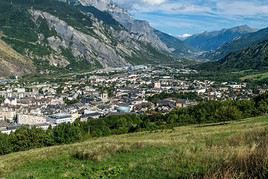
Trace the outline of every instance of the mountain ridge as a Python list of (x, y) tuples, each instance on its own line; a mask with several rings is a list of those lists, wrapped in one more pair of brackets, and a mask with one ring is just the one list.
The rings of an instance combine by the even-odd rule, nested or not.
[(229, 53), (229, 54), (220, 60), (218, 61), (213, 62), (209, 62), (198, 65), (197, 69), (201, 70), (214, 71), (231, 71), (252, 70), (260, 70), (267, 69), (268, 67), (268, 40), (267, 40), (258, 44), (250, 46), (251, 47), (238, 51)]
[(168, 51), (160, 50), (141, 40), (137, 34), (130, 32), (111, 16), (109, 13), (101, 11), (92, 6), (86, 7), (77, 5), (73, 6), (71, 1), (65, 2), (54, 0), (43, 1), (41, 0), (4, 0), (0, 2), (0, 7), (2, 18), (0, 18), (0, 31), (3, 35), (1, 39), (8, 45), (26, 58), (31, 60), (33, 64), (37, 67), (37, 72), (42, 72), (48, 69), (52, 72), (56, 72), (61, 69), (70, 70), (89, 70), (97, 68), (128, 66), (138, 64), (157, 63), (170, 62), (175, 60)]
[(256, 30), (246, 25), (241, 25), (243, 26), (237, 26), (232, 28), (219, 30), (220, 31), (204, 32), (203, 33), (194, 35), (188, 38), (183, 42), (185, 42), (195, 48), (205, 51), (212, 51), (217, 49), (226, 43), (230, 42), (235, 39), (241, 37), (242, 35), (250, 33), (255, 31)]
[(265, 29), (261, 29), (255, 32), (249, 33), (244, 35), (239, 38), (233, 40), (228, 43), (225, 44), (218, 49), (213, 52), (208, 53), (204, 55), (205, 57), (205, 58), (217, 60), (222, 58), (232, 52), (238, 51), (243, 49), (248, 48), (253, 45), (255, 45), (263, 41), (268, 40), (268, 28), (263, 28)]

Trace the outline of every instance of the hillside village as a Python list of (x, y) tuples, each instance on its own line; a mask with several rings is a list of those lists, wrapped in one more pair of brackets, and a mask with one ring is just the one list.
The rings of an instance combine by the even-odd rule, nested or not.
[[(103, 69), (81, 75), (74, 75), (63, 82), (43, 82), (45, 83), (33, 82), (28, 84), (20, 82), (19, 80), (1, 80), (2, 88), (1, 86), (0, 95), (3, 100), (0, 109), (0, 129), (2, 133), (10, 133), (23, 125), (36, 126), (46, 129), (50, 126), (55, 126), (62, 123), (74, 122), (77, 119), (84, 121), (98, 118), (109, 115), (119, 115), (129, 113), (147, 113), (156, 112), (167, 113), (176, 108), (186, 107), (194, 105), (203, 100), (212, 100), (241, 99), (246, 99), (254, 95), (251, 89), (247, 89), (247, 84), (230, 83), (226, 82), (219, 84), (208, 80), (202, 81), (186, 79), (179, 79), (178, 76), (193, 74), (198, 74), (198, 71), (187, 69), (177, 69), (169, 67), (139, 65), (131, 67)], [(195, 95), (194, 99), (170, 97), (153, 101), (149, 98), (162, 94), (191, 94)]]

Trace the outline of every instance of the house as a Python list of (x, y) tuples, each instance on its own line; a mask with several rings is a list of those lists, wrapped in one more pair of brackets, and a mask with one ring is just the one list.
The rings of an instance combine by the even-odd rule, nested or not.
[(165, 100), (161, 100), (157, 102), (157, 107), (158, 111), (165, 112), (167, 112), (175, 108), (176, 106), (176, 101), (175, 101), (171, 99), (163, 99)]
[(9, 123), (5, 121), (1, 121), (0, 119), (0, 131), (2, 131), (6, 130), (6, 129), (9, 125)]
[(157, 89), (161, 89), (161, 83), (160, 82), (156, 82), (154, 85), (154, 88)]
[(16, 112), (14, 111), (0, 111), (0, 121), (6, 120), (11, 121), (13, 120), (16, 115)]
[(86, 113), (81, 116), (80, 120), (83, 121), (87, 121), (89, 119), (97, 119), (101, 117), (102, 115), (102, 113), (96, 112), (92, 112), (90, 113)]
[(4, 101), (4, 105), (16, 106), (17, 104), (17, 98), (11, 98), (13, 97), (9, 98), (6, 98)]
[(135, 112), (139, 113), (148, 111), (153, 109), (154, 104), (150, 102), (144, 102), (136, 104), (133, 106), (134, 113)]
[(188, 100), (182, 99), (177, 99), (176, 102), (176, 107), (179, 108), (184, 108), (185, 107), (197, 105), (198, 103), (194, 101), (191, 101), (187, 99)]
[(108, 94), (109, 93), (105, 92), (100, 95), (102, 96), (100, 96), (103, 103), (107, 103), (109, 100)]

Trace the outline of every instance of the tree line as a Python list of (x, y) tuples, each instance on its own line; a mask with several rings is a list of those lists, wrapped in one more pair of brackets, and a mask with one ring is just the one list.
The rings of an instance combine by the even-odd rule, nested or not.
[(26, 126), (20, 128), (8, 135), (0, 133), (0, 155), (7, 154), (13, 152), (23, 151), (35, 148), (78, 142), (94, 137), (122, 134), (143, 131), (171, 128), (182, 125), (191, 124), (197, 124), (217, 122), (224, 122), (232, 120), (236, 120), (268, 114), (268, 92), (248, 100), (209, 101), (205, 102), (200, 102), (198, 105), (185, 108), (176, 109), (167, 114), (155, 113), (148, 115), (128, 114), (107, 116), (99, 119), (90, 119), (84, 123), (78, 119), (74, 123), (60, 124), (54, 128), (50, 127), (46, 131), (40, 128), (34, 127), (31, 128)]
[(177, 93), (175, 92), (171, 93), (167, 93), (163, 92), (162, 93), (156, 94), (147, 98), (147, 100), (151, 102), (156, 104), (159, 100), (162, 100), (167, 98), (184, 99), (192, 100), (197, 101), (202, 101), (203, 99), (199, 96), (198, 95), (198, 94), (193, 92), (185, 93)]

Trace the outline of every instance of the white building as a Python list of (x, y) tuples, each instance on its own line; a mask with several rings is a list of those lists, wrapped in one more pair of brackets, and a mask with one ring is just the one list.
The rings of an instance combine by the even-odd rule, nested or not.
[(55, 114), (48, 117), (48, 122), (56, 124), (67, 123), (71, 123), (72, 121), (72, 115), (64, 113), (58, 113), (60, 114)]
[(43, 124), (47, 122), (47, 119), (43, 116), (30, 115), (18, 114), (18, 124), (25, 125), (34, 125)]
[(15, 98), (7, 98), (4, 100), (4, 104), (7, 105), (16, 106), (17, 104), (17, 99)]

